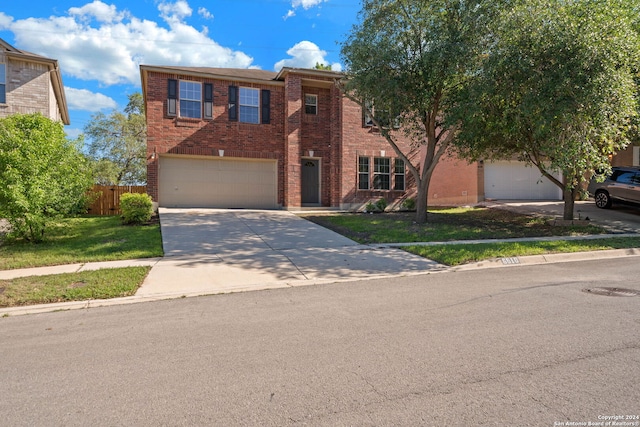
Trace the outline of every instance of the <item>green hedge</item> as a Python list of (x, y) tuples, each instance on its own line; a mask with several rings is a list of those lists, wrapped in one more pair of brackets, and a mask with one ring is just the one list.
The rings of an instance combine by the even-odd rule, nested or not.
[(148, 222), (151, 218), (153, 213), (152, 200), (148, 194), (134, 193), (126, 193), (120, 196), (120, 208), (122, 212), (122, 216), (124, 224), (142, 224)]

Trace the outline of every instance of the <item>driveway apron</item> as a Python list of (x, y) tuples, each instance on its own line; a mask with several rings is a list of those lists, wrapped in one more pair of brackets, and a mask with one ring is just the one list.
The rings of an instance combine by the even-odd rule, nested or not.
[(355, 279), (425, 272), (444, 267), (434, 262), (397, 249), (387, 248), (381, 249), (359, 244), (336, 233), (301, 218), (288, 211), (230, 210), (208, 209), (174, 209), (160, 208), (161, 228), (165, 257), (154, 266), (137, 295), (148, 296), (181, 292), (210, 292), (215, 293), (238, 290), (259, 289), (289, 285), (309, 284), (313, 282)]

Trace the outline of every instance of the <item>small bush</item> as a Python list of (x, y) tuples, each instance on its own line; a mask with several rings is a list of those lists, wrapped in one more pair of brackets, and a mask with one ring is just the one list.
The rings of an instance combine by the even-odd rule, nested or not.
[(388, 203), (387, 203), (386, 199), (382, 198), (375, 203), (375, 205), (380, 212), (384, 212), (386, 208)]
[(152, 200), (148, 194), (132, 193), (126, 193), (121, 195), (120, 200), (120, 207), (122, 211), (122, 216), (124, 224), (142, 224), (147, 222), (150, 220), (153, 213)]
[(402, 210), (410, 211), (414, 211), (416, 210), (416, 206), (415, 199), (413, 198), (407, 198), (402, 202), (401, 207)]
[(375, 202), (369, 201), (365, 206), (364, 211), (368, 213), (377, 213), (384, 212), (387, 206), (387, 201), (383, 198), (378, 200), (374, 203)]
[(365, 206), (365, 212), (369, 213), (378, 211), (377, 210), (377, 208), (375, 204), (371, 202), (368, 202)]

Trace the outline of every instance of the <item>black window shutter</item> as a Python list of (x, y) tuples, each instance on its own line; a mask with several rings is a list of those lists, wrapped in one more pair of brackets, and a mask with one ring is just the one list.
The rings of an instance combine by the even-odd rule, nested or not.
[(204, 83), (204, 118), (210, 119), (213, 118), (213, 84), (209, 83)]
[(228, 96), (229, 118), (230, 121), (238, 121), (238, 86), (229, 86)]
[(168, 79), (168, 95), (167, 114), (170, 116), (175, 116), (177, 113), (177, 80), (173, 79)]
[(261, 90), (261, 124), (270, 124), (270, 90)]

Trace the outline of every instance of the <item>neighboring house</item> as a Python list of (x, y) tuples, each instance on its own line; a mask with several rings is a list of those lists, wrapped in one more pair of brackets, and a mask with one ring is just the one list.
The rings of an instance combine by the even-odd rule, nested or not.
[(0, 119), (17, 113), (24, 114), (39, 113), (53, 120), (60, 121), (66, 125), (70, 124), (69, 116), (60, 69), (56, 60), (20, 50), (0, 39)]
[(612, 157), (612, 166), (640, 166), (640, 146), (630, 145), (624, 150), (623, 150)]
[[(278, 72), (250, 69), (234, 69), (141, 65), (141, 74), (148, 132), (148, 192), (161, 207), (275, 208), (325, 207), (356, 209), (384, 197), (390, 204), (397, 204), (408, 197), (415, 196), (415, 185), (408, 170), (376, 128), (367, 122), (361, 107), (342, 95), (335, 83), (343, 74), (324, 70), (284, 68)], [(489, 190), (515, 184), (523, 172), (531, 182), (531, 198), (539, 198), (539, 177), (529, 178), (536, 172), (521, 165), (469, 163), (446, 155), (436, 167), (429, 189), (429, 205), (467, 205), (484, 200), (487, 188), (486, 171), (498, 173)], [(512, 175), (507, 184), (499, 175), (506, 172)], [(518, 198), (528, 198), (520, 184)], [(400, 145), (407, 149), (409, 142), (400, 140)]]

